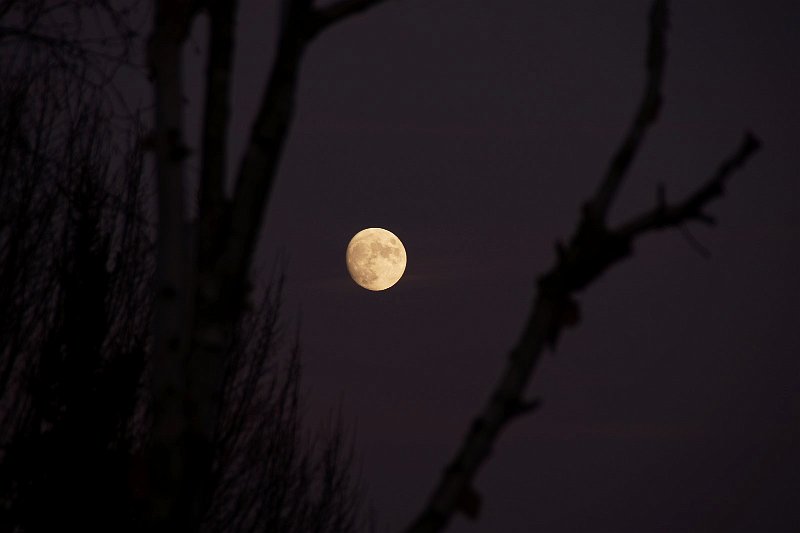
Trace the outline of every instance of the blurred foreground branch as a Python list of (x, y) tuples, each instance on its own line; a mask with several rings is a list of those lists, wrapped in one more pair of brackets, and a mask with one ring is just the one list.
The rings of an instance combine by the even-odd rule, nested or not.
[(482, 411), (476, 416), (458, 451), (443, 473), (440, 481), (417, 518), (408, 529), (407, 533), (431, 533), (443, 530), (457, 511), (474, 518), (479, 513), (480, 499), (472, 483), (480, 467), (487, 459), (501, 431), (518, 416), (531, 411), (539, 402), (528, 402), (524, 397), (525, 389), (546, 347), (554, 348), (561, 332), (579, 321), (580, 313), (574, 295), (588, 286), (609, 268), (630, 255), (636, 239), (651, 231), (674, 227), (696, 220), (708, 223), (714, 221), (705, 211), (706, 206), (721, 195), (727, 181), (759, 147), (759, 141), (749, 132), (739, 148), (723, 162), (715, 174), (692, 194), (676, 204), (666, 204), (662, 188), (658, 191), (656, 207), (613, 229), (606, 226), (607, 215), (633, 160), (639, 151), (648, 127), (654, 123), (658, 113), (666, 52), (667, 0), (655, 0), (651, 8), (648, 47), (646, 57), (648, 75), (640, 106), (629, 131), (614, 157), (594, 197), (585, 204), (574, 234), (566, 246), (560, 243), (556, 244), (557, 258), (553, 267), (538, 278), (538, 289), (531, 312), (518, 343), (511, 351), (507, 364)]

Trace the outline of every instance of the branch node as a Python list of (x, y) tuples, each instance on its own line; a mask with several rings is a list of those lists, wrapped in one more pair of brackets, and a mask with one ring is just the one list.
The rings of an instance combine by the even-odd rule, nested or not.
[(514, 404), (512, 416), (516, 417), (531, 413), (532, 413), (540, 408), (542, 404), (542, 400), (538, 397), (531, 400), (519, 400)]
[(746, 130), (743, 151), (749, 153), (755, 151), (761, 148), (762, 144), (761, 140), (750, 130)]

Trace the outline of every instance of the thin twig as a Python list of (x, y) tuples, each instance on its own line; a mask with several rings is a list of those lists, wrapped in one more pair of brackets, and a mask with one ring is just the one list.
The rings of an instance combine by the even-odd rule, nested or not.
[(656, 121), (661, 103), (661, 88), (666, 60), (666, 36), (668, 24), (668, 4), (666, 0), (656, 0), (652, 6), (649, 19), (649, 33), (646, 57), (647, 77), (642, 97), (636, 115), (624, 140), (612, 159), (605, 175), (590, 205), (594, 216), (599, 220), (605, 219), (629, 168), (631, 163), (638, 152), (649, 127)]
[(676, 226), (684, 222), (695, 220), (707, 223), (714, 220), (703, 211), (706, 205), (723, 194), (725, 185), (735, 171), (742, 167), (747, 161), (760, 147), (760, 141), (751, 133), (747, 131), (742, 142), (736, 151), (721, 163), (714, 175), (703, 185), (681, 202), (670, 205), (658, 206), (644, 213), (634, 217), (628, 222), (621, 225), (614, 233), (626, 238), (631, 239), (647, 231)]

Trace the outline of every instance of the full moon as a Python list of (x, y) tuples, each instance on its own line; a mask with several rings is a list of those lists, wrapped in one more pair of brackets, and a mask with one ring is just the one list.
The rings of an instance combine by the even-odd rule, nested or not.
[(368, 228), (357, 232), (349, 242), (346, 253), (346, 262), (349, 273), (354, 281), (363, 288), (374, 291), (379, 291), (387, 289), (395, 285), (402, 276), (405, 270), (407, 258), (405, 249), (399, 238), (390, 231), (380, 228)]

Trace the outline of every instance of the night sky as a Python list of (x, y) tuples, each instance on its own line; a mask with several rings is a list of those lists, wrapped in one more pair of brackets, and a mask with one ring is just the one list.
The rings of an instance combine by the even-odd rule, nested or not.
[[(528, 314), (537, 276), (553, 264), (555, 240), (571, 236), (581, 203), (592, 193), (634, 113), (644, 82), (644, 52), (649, 2), (432, 0), (392, 1), (328, 31), (310, 47), (303, 68), (296, 115), (266, 219), (256, 276), (265, 279), (279, 249), (288, 257), (287, 323), (302, 318), (307, 419), (311, 428), (340, 407), (355, 432), (362, 479), (383, 530), (400, 530), (415, 516), (495, 382)], [(514, 422), (475, 481), (484, 503), (477, 523), (457, 516), (449, 532), (797, 531), (800, 521), (800, 306), (800, 5), (793, 0), (673, 2), (664, 106), (615, 206), (612, 223), (654, 205), (657, 183), (665, 182), (668, 199), (679, 199), (705, 179), (738, 144), (745, 129), (753, 129), (765, 146), (733, 180), (725, 197), (710, 206), (720, 225), (688, 229), (712, 254), (706, 259), (676, 230), (640, 239), (634, 254), (581, 294), (582, 323), (564, 335), (555, 354), (547, 354), (528, 391), (545, 402), (539, 412)], [(274, 49), (277, 3), (249, 0), (240, 14), (231, 146), (240, 155)], [(403, 240), (410, 260), (404, 277), (394, 288), (377, 294), (357, 287), (347, 275), (343, 254), (351, 235), (370, 225), (388, 228)], [(188, 80), (199, 87), (201, 70), (193, 67)], [(198, 54), (190, 45), (186, 54), (196, 67)]]

